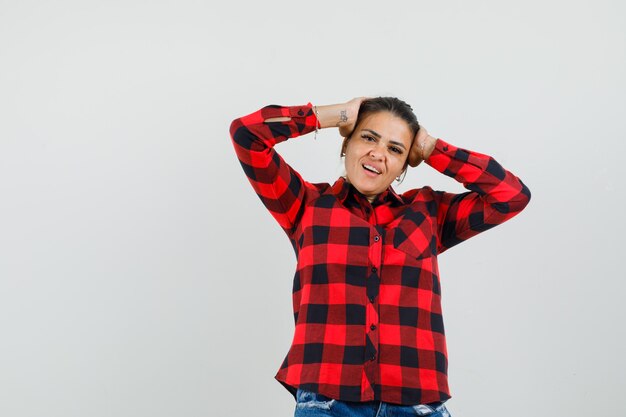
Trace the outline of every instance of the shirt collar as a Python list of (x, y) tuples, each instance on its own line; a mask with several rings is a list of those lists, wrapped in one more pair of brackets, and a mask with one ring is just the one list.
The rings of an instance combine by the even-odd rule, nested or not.
[[(358, 194), (361, 198), (366, 199), (366, 197), (359, 192), (351, 183), (349, 183), (345, 177), (340, 177), (331, 187), (333, 194), (337, 197), (340, 202), (344, 203), (348, 196)], [(390, 185), (387, 189), (378, 195), (372, 204), (374, 206), (388, 202), (392, 205), (403, 205), (405, 204), (401, 196), (396, 193)]]

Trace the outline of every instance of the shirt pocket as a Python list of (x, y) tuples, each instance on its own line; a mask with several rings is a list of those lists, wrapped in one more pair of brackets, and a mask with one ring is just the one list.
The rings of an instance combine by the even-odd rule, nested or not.
[(420, 259), (429, 257), (436, 253), (436, 237), (433, 231), (432, 223), (430, 217), (419, 211), (415, 211), (408, 209), (400, 222), (388, 232), (390, 236), (393, 247), (405, 253), (412, 259)]

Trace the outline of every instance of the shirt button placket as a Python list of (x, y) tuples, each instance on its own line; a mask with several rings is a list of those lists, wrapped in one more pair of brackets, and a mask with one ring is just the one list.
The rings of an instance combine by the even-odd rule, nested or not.
[(366, 313), (364, 330), (366, 333), (366, 349), (364, 358), (365, 362), (363, 371), (365, 380), (369, 382), (362, 388), (363, 398), (373, 398), (374, 394), (373, 389), (375, 385), (380, 383), (378, 365), (376, 360), (379, 354), (379, 347), (378, 328), (380, 319), (377, 304), (377, 299), (380, 289), (380, 273), (382, 262), (384, 228), (376, 224), (376, 215), (371, 215), (369, 220), (372, 227), (371, 230), (369, 244), (369, 271), (366, 284), (367, 297), (369, 301), (366, 306)]
[(368, 298), (372, 304), (375, 302), (376, 296), (379, 292), (379, 270), (377, 265), (381, 263), (382, 253), (382, 242), (381, 235), (379, 231), (379, 226), (374, 226), (375, 230), (372, 237), (370, 247), (370, 257), (371, 265), (370, 270), (371, 272), (369, 285)]

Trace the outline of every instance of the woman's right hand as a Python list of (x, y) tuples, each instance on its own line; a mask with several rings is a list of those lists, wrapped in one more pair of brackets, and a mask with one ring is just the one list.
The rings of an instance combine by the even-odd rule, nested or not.
[(338, 124), (339, 132), (342, 137), (346, 137), (350, 136), (356, 126), (356, 123), (361, 103), (369, 97), (358, 97), (351, 100), (344, 104), (345, 108), (345, 112), (342, 110), (340, 123)]

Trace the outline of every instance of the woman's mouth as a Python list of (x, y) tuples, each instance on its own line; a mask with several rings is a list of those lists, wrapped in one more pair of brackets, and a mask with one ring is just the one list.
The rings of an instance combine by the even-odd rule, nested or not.
[(367, 175), (369, 175), (373, 177), (380, 175), (381, 173), (377, 168), (371, 165), (367, 164), (362, 164), (363, 169), (366, 171)]

